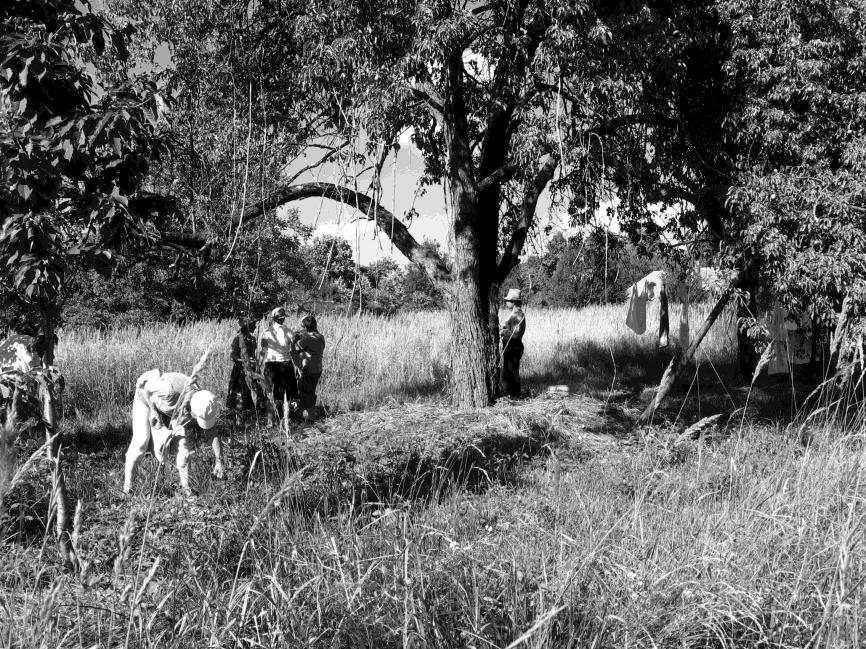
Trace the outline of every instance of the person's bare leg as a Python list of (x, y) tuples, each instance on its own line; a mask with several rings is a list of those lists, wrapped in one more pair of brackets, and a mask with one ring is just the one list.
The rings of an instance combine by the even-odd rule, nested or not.
[(132, 422), (133, 436), (129, 447), (126, 453), (123, 491), (128, 494), (131, 489), (138, 462), (147, 449), (151, 436), (151, 431), (149, 417), (149, 408), (137, 398), (132, 405)]
[(177, 439), (177, 451), (176, 464), (179, 474), (181, 487), (185, 495), (189, 496), (194, 495), (189, 485), (189, 474), (188, 465), (190, 453), (186, 439), (182, 437)]
[(215, 463), (212, 475), (217, 479), (222, 480), (225, 476), (225, 468), (223, 460), (221, 437), (217, 434), (212, 441), (212, 447), (215, 459)]

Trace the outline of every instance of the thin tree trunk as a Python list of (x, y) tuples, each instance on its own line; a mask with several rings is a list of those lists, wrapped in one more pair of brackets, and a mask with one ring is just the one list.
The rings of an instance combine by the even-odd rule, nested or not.
[(43, 309), (42, 333), (44, 338), (42, 352), (43, 374), (40, 380), (40, 396), (43, 408), (42, 416), (48, 450), (48, 456), (52, 470), (52, 491), (51, 500), (56, 512), (55, 532), (59, 551), (67, 567), (77, 567), (77, 558), (71, 542), (71, 516), (68, 495), (61, 463), (62, 445), (62, 438), (57, 429), (56, 387), (49, 371), (53, 364), (54, 356), (54, 323), (49, 309)]
[(688, 366), (701, 342), (724, 310), (731, 296), (731, 288), (723, 293), (698, 331), (689, 346), (684, 352), (679, 348), (666, 369), (654, 396), (651, 402), (639, 417), (637, 423), (641, 425), (650, 423), (658, 407), (676, 383), (682, 373)]
[(747, 331), (740, 325), (743, 319), (757, 317), (757, 311), (756, 286), (754, 280), (750, 280), (745, 288), (749, 293), (749, 301), (741, 301), (737, 308), (737, 325), (738, 359), (737, 373), (740, 380), (747, 384), (751, 381), (759, 360), (758, 354), (756, 353), (754, 341), (750, 338)]

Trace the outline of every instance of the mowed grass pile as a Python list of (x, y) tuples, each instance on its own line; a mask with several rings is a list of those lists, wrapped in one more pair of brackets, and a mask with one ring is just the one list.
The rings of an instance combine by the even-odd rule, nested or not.
[[(117, 422), (128, 417), (135, 379), (151, 368), (189, 372), (210, 345), (214, 350), (204, 372), (204, 384), (223, 400), (229, 376), (229, 346), (236, 327), (232, 321), (204, 321), (187, 325), (159, 324), (106, 330), (70, 329), (61, 332), (56, 361), (66, 377), (68, 387), (64, 402), (66, 416)], [(450, 347), (447, 315), (442, 312), (402, 313), (392, 317), (323, 315), (319, 326), (327, 341), (323, 376), (318, 393), (321, 401), (334, 410), (367, 408), (391, 399), (412, 400), (442, 396), (447, 386)], [(649, 332), (639, 337), (625, 327), (626, 305), (599, 306), (582, 309), (527, 309), (526, 349), (521, 371), (529, 391), (541, 391), (549, 384), (569, 384), (572, 388), (609, 389), (612, 376), (638, 383), (653, 380), (671, 354), (657, 352), (657, 306), (652, 304), (648, 313)], [(702, 356), (722, 365), (730, 360), (733, 331), (730, 316), (725, 314), (703, 344)], [(676, 345), (680, 305), (671, 305), (671, 341)], [(709, 309), (705, 304), (690, 309), (693, 331)]]

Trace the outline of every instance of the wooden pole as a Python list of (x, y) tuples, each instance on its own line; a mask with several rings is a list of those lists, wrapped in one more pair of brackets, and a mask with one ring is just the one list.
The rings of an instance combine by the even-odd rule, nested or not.
[(650, 423), (656, 410), (675, 384), (682, 373), (688, 366), (700, 344), (726, 306), (731, 297), (733, 286), (725, 290), (698, 331), (686, 350), (678, 349), (665, 371), (653, 399), (637, 420), (638, 425), (644, 425)]

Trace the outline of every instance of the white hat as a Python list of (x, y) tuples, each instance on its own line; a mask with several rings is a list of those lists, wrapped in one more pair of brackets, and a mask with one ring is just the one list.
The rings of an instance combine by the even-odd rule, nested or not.
[(150, 394), (151, 402), (155, 408), (164, 414), (171, 415), (178, 403), (179, 395), (174, 389), (171, 382), (163, 377), (158, 377), (146, 382), (147, 390)]
[(270, 315), (272, 319), (279, 317), (286, 317), (286, 312), (284, 307), (278, 307), (273, 309)]
[(199, 390), (193, 394), (190, 400), (190, 413), (195, 419), (197, 423), (202, 429), (207, 430), (211, 428), (215, 425), (217, 416), (216, 407), (216, 399), (214, 394), (207, 390)]
[(511, 288), (504, 299), (504, 301), (509, 302), (518, 302), (522, 301), (521, 296), (521, 290), (516, 288)]

